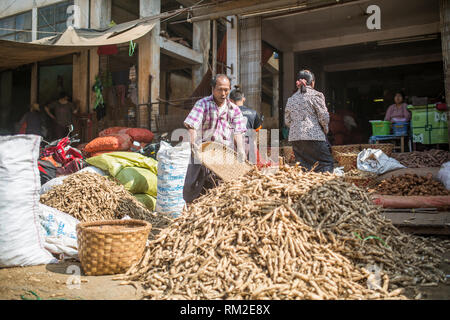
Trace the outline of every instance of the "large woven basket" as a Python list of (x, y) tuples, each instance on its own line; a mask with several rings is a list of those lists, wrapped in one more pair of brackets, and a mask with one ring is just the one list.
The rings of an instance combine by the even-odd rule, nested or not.
[(203, 165), (212, 171), (218, 176), (225, 181), (230, 181), (235, 180), (243, 176), (250, 171), (254, 167), (246, 161), (240, 163), (236, 152), (220, 143), (212, 142), (204, 142), (201, 147), (200, 158)]
[(350, 153), (357, 152), (361, 151), (360, 144), (353, 144), (349, 145), (339, 145), (333, 146), (331, 147), (332, 151), (332, 155), (334, 159), (335, 158), (337, 157), (337, 153)]
[(86, 275), (108, 275), (124, 273), (130, 268), (132, 264), (138, 261), (142, 256), (151, 227), (151, 224), (145, 221), (129, 219), (130, 220), (110, 220), (80, 223), (76, 226), (79, 257), (81, 262), (82, 267)]
[(386, 155), (390, 157), (392, 153), (394, 148), (394, 144), (361, 144), (361, 151), (365, 149), (379, 149), (383, 151)]
[(339, 164), (339, 166), (343, 166), (344, 167), (344, 171), (349, 171), (357, 168), (357, 160), (358, 154), (359, 153), (356, 152), (352, 153), (337, 153), (335, 157)]

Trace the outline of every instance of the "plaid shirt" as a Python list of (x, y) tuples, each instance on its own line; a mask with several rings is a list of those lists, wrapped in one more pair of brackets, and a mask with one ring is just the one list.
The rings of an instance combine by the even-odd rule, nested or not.
[(229, 146), (233, 146), (233, 134), (246, 133), (246, 120), (242, 114), (239, 107), (226, 99), (227, 107), (224, 111), (220, 112), (218, 107), (211, 95), (196, 102), (193, 108), (185, 120), (184, 123), (198, 131), (200, 129), (202, 134), (201, 139), (202, 142), (209, 141), (214, 141), (222, 143)]

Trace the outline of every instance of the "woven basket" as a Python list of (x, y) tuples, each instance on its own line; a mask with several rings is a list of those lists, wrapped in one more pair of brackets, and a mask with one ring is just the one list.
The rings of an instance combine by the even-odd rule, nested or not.
[(340, 145), (332, 146), (331, 148), (333, 157), (336, 158), (337, 157), (337, 153), (352, 153), (361, 151), (360, 145), (358, 144), (353, 144), (349, 145)]
[(202, 164), (218, 176), (225, 181), (230, 181), (238, 179), (248, 173), (253, 167), (248, 161), (240, 162), (235, 151), (219, 143), (213, 142), (204, 142), (201, 147), (200, 157)]
[(357, 168), (357, 161), (358, 153), (345, 154), (341, 153), (337, 153), (335, 159), (338, 161), (339, 165), (344, 167), (344, 171), (349, 171)]
[(137, 262), (142, 256), (151, 227), (151, 224), (145, 221), (129, 219), (130, 220), (110, 220), (80, 223), (76, 226), (79, 257), (81, 262), (82, 267), (86, 275), (108, 275), (124, 273), (130, 268), (132, 264)]
[(383, 151), (388, 157), (390, 157), (394, 148), (394, 145), (392, 144), (362, 144), (361, 147), (361, 151), (365, 149), (379, 149)]

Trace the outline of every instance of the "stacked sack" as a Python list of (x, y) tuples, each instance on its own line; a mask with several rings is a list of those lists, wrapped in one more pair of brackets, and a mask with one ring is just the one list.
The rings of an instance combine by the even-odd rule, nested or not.
[(152, 158), (146, 157), (138, 153), (126, 152), (111, 152), (88, 158), (86, 161), (91, 165), (109, 173), (113, 177), (150, 210), (155, 210), (157, 191), (157, 172), (158, 162)]
[(83, 149), (83, 151), (89, 153), (93, 157), (106, 153), (118, 151), (130, 151), (134, 141), (139, 142), (142, 147), (153, 140), (154, 135), (150, 130), (143, 128), (112, 127), (110, 127), (100, 132), (98, 137), (89, 142)]

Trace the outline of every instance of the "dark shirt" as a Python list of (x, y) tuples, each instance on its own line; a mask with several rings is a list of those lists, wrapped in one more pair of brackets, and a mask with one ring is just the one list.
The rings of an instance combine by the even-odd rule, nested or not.
[(67, 104), (62, 104), (58, 101), (56, 101), (49, 105), (50, 110), (54, 113), (56, 119), (56, 123), (61, 126), (65, 127), (69, 126), (72, 122), (72, 114), (74, 107), (74, 106), (71, 102), (65, 103)]
[(262, 124), (259, 116), (257, 112), (253, 109), (249, 108), (245, 106), (240, 106), (241, 111), (243, 115), (243, 116), (247, 118), (247, 129), (253, 129), (255, 130), (260, 128)]
[(42, 135), (41, 128), (42, 120), (42, 116), (40, 112), (32, 111), (28, 111), (23, 117), (21, 123), (26, 122), (27, 124), (26, 130), (26, 134), (29, 134)]

